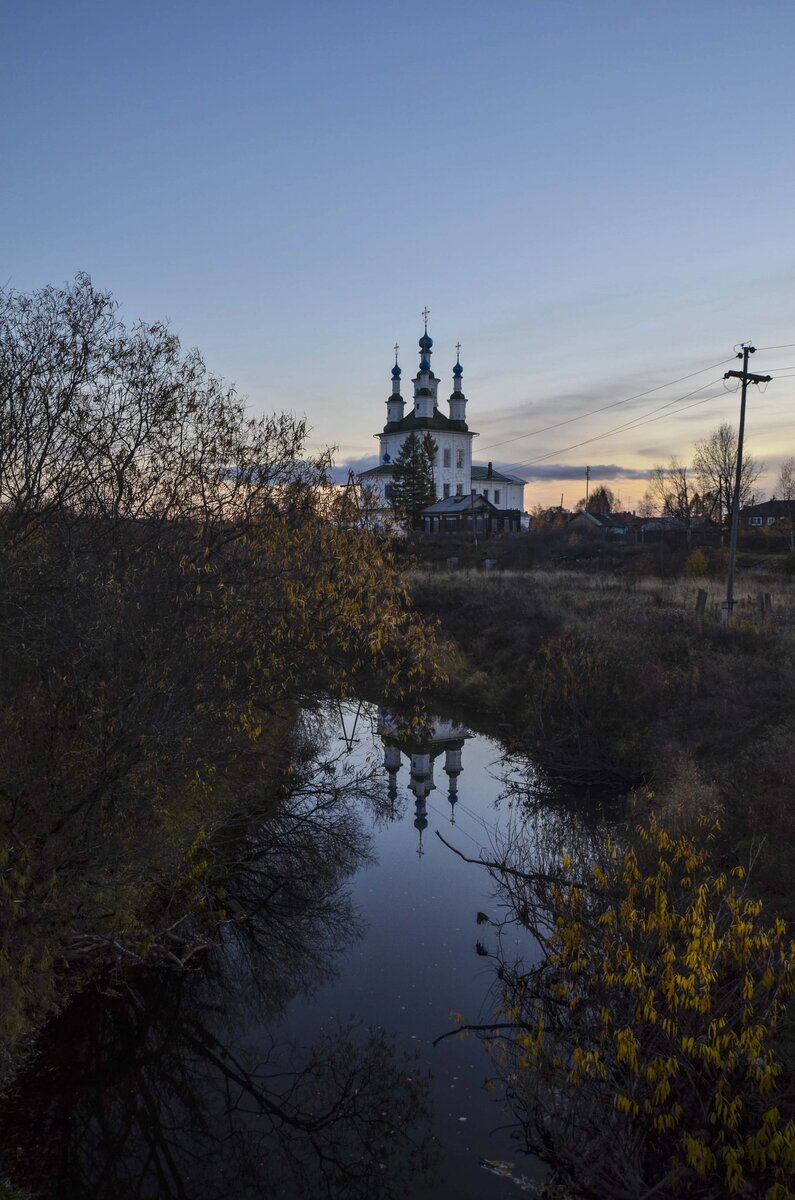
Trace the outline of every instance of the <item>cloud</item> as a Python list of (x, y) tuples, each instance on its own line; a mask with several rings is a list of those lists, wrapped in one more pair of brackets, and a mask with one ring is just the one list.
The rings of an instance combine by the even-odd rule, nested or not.
[[(586, 469), (585, 465), (550, 463), (536, 464), (525, 467), (512, 466), (493, 460), (494, 468), (507, 474), (518, 474), (529, 482), (580, 480), (584, 483)], [(650, 476), (651, 470), (626, 467), (617, 464), (590, 464), (590, 476), (592, 483), (608, 481), (635, 480), (646, 481)], [(332, 476), (336, 482), (343, 483), (347, 481), (349, 469), (356, 474), (379, 464), (378, 456), (370, 455), (356, 458), (350, 458), (334, 467)]]
[[(565, 464), (546, 463), (533, 465), (523, 468), (514, 468), (515, 472), (527, 478), (528, 482), (539, 482), (547, 480), (579, 480), (585, 482), (585, 466)], [(651, 474), (650, 470), (624, 467), (618, 464), (590, 464), (590, 478), (593, 484), (605, 481), (636, 480), (647, 480)], [(495, 463), (496, 468), (511, 473), (510, 468), (504, 468)]]

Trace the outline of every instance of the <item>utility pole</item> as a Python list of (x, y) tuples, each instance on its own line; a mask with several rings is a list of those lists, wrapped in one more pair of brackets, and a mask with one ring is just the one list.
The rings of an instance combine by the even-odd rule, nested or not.
[(586, 486), (585, 507), (585, 511), (588, 512), (589, 486), (590, 470), (590, 466), (586, 466)]
[(771, 376), (765, 376), (748, 373), (748, 365), (749, 355), (755, 353), (756, 349), (749, 343), (745, 343), (737, 357), (743, 359), (743, 371), (727, 371), (723, 379), (737, 378), (741, 380), (741, 399), (734, 494), (732, 500), (731, 524), (727, 584), (727, 596), (724, 608), (725, 620), (730, 621), (733, 613), (734, 595), (733, 596), (737, 541), (738, 536), (742, 461), (747, 386), (749, 382), (756, 383), (770, 382)]

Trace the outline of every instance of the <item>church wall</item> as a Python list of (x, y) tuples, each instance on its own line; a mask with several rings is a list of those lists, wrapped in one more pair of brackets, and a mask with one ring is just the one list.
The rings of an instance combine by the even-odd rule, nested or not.
[[(437, 444), (437, 451), (434, 470), (437, 498), (443, 498), (445, 484), (449, 485), (451, 497), (457, 494), (459, 484), (463, 494), (471, 494), (471, 445), (472, 435), (464, 433), (447, 433), (431, 430), (432, 435)], [(406, 433), (380, 434), (380, 463), (384, 465), (395, 464), (406, 436)], [(450, 466), (445, 468), (445, 450), (449, 450)], [(457, 451), (462, 452), (462, 466), (457, 466)], [(389, 455), (388, 464), (384, 458), (385, 454)]]
[[(503, 483), (493, 480), (478, 480), (475, 486), (478, 494), (483, 495), (500, 510), (517, 509), (524, 511), (524, 485)], [(495, 499), (495, 490), (500, 492), (499, 500)]]
[(386, 505), (385, 486), (389, 481), (382, 478), (377, 478), (364, 481), (369, 493), (372, 497), (374, 503), (384, 506)]
[[(459, 433), (443, 434), (434, 435), (437, 442), (437, 453), (434, 471), (438, 498), (443, 498), (445, 483), (449, 486), (449, 495), (454, 497), (460, 484), (462, 494), (471, 494), (471, 447), (472, 435)], [(460, 468), (457, 464), (457, 451), (462, 452), (462, 463)], [(449, 451), (450, 466), (445, 466), (445, 450)]]

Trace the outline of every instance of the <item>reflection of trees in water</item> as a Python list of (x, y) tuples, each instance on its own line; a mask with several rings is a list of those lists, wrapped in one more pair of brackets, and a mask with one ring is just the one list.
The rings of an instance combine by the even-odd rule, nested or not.
[[(626, 826), (618, 804), (575, 791), (552, 790), (539, 784), (532, 767), (505, 759), (497, 775), (502, 788), (497, 803), (503, 816), (479, 859), (463, 857), (486, 868), (495, 885), (493, 912), (478, 914), (478, 954), (492, 958), (495, 970), (491, 993), (494, 1021), (462, 1027), (479, 1035), (491, 1054), (499, 1086), (514, 1122), (515, 1138), (524, 1151), (554, 1165), (562, 1145), (576, 1145), (577, 1124), (581, 1114), (568, 1105), (558, 1077), (532, 1070), (523, 1038), (536, 1030), (526, 1022), (526, 1010), (543, 1000), (546, 1029), (556, 1029), (567, 999), (555, 993), (545, 947), (555, 932), (559, 911), (558, 890), (564, 877), (573, 888), (587, 886), (595, 871), (611, 862), (611, 847), (624, 842)], [(610, 1112), (604, 1126), (608, 1137)]]
[(312, 770), (304, 769), (293, 790), (265, 820), (226, 826), (212, 835), (210, 848), (215, 862), (221, 864), (208, 888), (207, 904), (216, 912), (224, 912), (222, 931), (229, 965), (256, 994), (256, 1000), (272, 1015), (299, 989), (309, 990), (332, 974), (335, 955), (360, 933), (360, 921), (345, 887), (352, 872), (369, 860), (369, 838), (353, 799), (367, 781), (356, 775), (341, 779), (317, 766)]
[[(610, 859), (609, 844), (622, 844), (625, 837), (625, 817), (622, 804), (600, 792), (595, 797), (583, 789), (564, 791), (541, 786), (532, 767), (506, 759), (498, 776), (501, 786), (497, 804), (502, 810), (503, 818), (486, 854), (489, 872), (496, 883), (501, 917), (494, 922), (498, 932), (505, 926), (510, 930), (518, 922), (540, 941), (554, 925), (554, 903), (549, 890), (559, 882), (563, 860), (570, 864), (568, 875), (580, 882), (590, 879), (593, 867), (603, 865)], [(502, 965), (507, 970), (507, 964), (502, 954)]]
[[(40, 1069), (21, 1083), (4, 1116), (5, 1157), (18, 1180), (43, 1196), (121, 1200), (125, 1197), (204, 1200), (254, 1196), (401, 1197), (412, 1173), (426, 1164), (427, 1150), (411, 1132), (427, 1118), (427, 1083), (398, 1058), (384, 1034), (341, 1030), (328, 1034), (308, 1051), (277, 1045), (270, 1037), (247, 1047), (231, 1041), (218, 1001), (209, 1004), (201, 981), (165, 974), (126, 985), (111, 997), (94, 992), (77, 1000), (49, 1030)], [(13, 1152), (23, 1146), (24, 1159)]]
[(321, 729), (308, 727), (305, 745), (297, 749), (292, 789), (266, 818), (241, 817), (211, 833), (205, 843), (199, 914), (175, 913), (181, 939), (196, 935), (190, 928), (207, 910), (221, 921), (222, 943), (195, 972), (173, 972), (143, 968), (85, 992), (45, 1029), (39, 1060), (18, 1085), (3, 1115), (2, 1158), (16, 1180), (43, 1196), (109, 1198), (189, 1197), (193, 1200), (255, 1196), (401, 1197), (412, 1173), (427, 1166), (430, 1152), (421, 1132), (428, 1115), (427, 1080), (396, 1053), (387, 1035), (347, 1029), (329, 1031), (311, 1048), (283, 1045), (258, 1022), (275, 1018), (297, 991), (308, 991), (333, 974), (335, 957), (362, 929), (345, 886), (349, 877), (369, 856), (369, 839), (362, 822), (360, 803), (382, 805), (384, 786), (366, 764), (363, 772), (341, 770), (317, 751)]

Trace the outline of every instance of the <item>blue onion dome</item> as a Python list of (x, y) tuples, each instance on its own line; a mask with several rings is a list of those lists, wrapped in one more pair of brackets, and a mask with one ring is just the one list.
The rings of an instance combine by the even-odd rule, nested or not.
[(392, 378), (399, 378), (401, 375), (401, 369), (397, 363), (395, 363), (391, 372)]
[(423, 355), (420, 362), (419, 368), (420, 372), (430, 372), (430, 365), (428, 359)]
[(419, 340), (419, 348), (424, 351), (430, 350), (433, 344), (433, 341), (426, 331)]
[(463, 372), (463, 368), (458, 360), (453, 369), (453, 375), (458, 378), (462, 377)]

